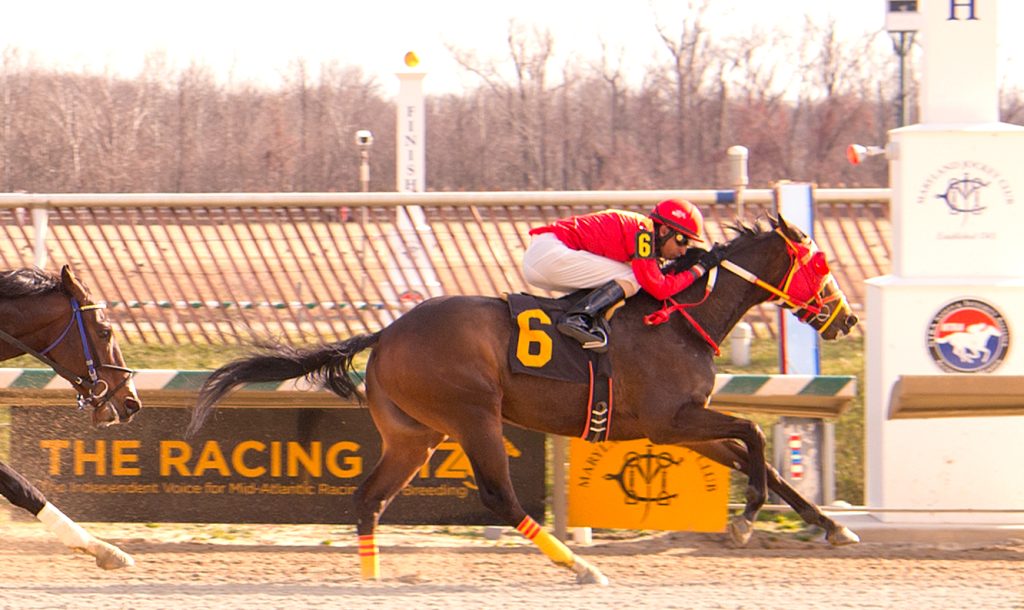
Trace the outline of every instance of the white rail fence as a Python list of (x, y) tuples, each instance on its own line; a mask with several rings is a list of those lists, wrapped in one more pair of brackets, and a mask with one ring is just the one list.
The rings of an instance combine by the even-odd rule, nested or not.
[[(98, 299), (105, 300), (124, 343), (240, 343), (257, 336), (298, 336), (306, 340), (327, 341), (381, 328), (422, 297), (440, 294), (495, 294), (530, 290), (518, 267), (530, 228), (566, 215), (614, 207), (646, 212), (658, 201), (670, 197), (688, 198), (703, 207), (711, 239), (724, 242), (730, 235), (726, 227), (740, 215), (747, 223), (773, 210), (773, 190), (744, 190), (742, 205), (737, 205), (734, 191), (692, 190), (429, 193), (223, 193), (201, 194), (0, 194), (0, 264), (4, 267), (72, 265)], [(863, 303), (863, 279), (889, 272), (888, 189), (817, 189), (815, 233), (855, 308)], [(774, 335), (776, 317), (772, 306), (754, 309), (748, 318), (759, 335)]]

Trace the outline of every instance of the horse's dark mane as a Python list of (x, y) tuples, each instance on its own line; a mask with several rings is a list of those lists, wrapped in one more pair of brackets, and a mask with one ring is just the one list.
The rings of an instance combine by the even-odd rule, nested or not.
[(737, 235), (729, 243), (741, 237), (753, 237), (773, 230), (778, 227), (778, 221), (776, 217), (768, 217), (769, 226), (765, 226), (760, 220), (756, 220), (752, 223), (748, 224), (738, 219), (733, 223), (725, 225), (726, 230), (734, 232)]
[(18, 298), (48, 294), (55, 291), (63, 291), (63, 284), (60, 277), (36, 268), (24, 268), (12, 270), (0, 271), (0, 298)]
[[(759, 219), (749, 224), (739, 219), (732, 223), (724, 225), (724, 229), (736, 235), (725, 244), (727, 253), (735, 244), (745, 242), (749, 239), (773, 230), (779, 225), (776, 218), (772, 217), (768, 219), (769, 226), (765, 226)], [(696, 263), (703, 250), (690, 248), (684, 256), (671, 261), (663, 267), (662, 272), (667, 273), (677, 273), (688, 269)]]

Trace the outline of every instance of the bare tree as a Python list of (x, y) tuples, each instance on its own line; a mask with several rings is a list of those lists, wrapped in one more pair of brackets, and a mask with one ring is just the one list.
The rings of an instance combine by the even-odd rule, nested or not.
[(795, 149), (790, 151), (791, 156), (806, 173), (798, 178), (826, 183), (829, 172), (836, 160), (842, 159), (843, 151), (858, 131), (850, 126), (871, 124), (875, 118), (864, 98), (871, 99), (873, 88), (865, 71), (872, 40), (845, 41), (838, 36), (834, 18), (820, 25), (807, 18), (802, 38), (803, 71), (805, 76), (795, 111), (798, 120), (792, 122), (795, 130), (793, 140), (805, 154), (799, 155)]
[(679, 31), (672, 32), (670, 28), (659, 23), (656, 27), (659, 36), (671, 58), (670, 77), (674, 90), (672, 98), (674, 109), (674, 120), (670, 127), (675, 136), (675, 152), (680, 176), (691, 180), (698, 174), (694, 166), (699, 163), (703, 133), (701, 126), (702, 106), (705, 100), (700, 93), (709, 72), (713, 70), (711, 62), (714, 55), (704, 20), (711, 0), (688, 0), (687, 5), (687, 14), (677, 26)]
[(492, 61), (480, 62), (473, 53), (449, 47), (459, 65), (482, 80), (486, 87), (502, 102), (506, 120), (517, 141), (519, 188), (547, 188), (548, 139), (546, 129), (549, 119), (551, 93), (547, 85), (548, 65), (552, 57), (554, 41), (550, 31), (519, 27), (513, 20), (510, 24), (507, 39), (512, 76), (509, 80), (503, 76), (500, 65)]
[[(499, 58), (479, 58), (474, 52), (451, 48), (455, 60), (480, 83), (462, 93), (427, 97), (427, 186), (434, 190), (683, 188), (721, 188), (725, 148), (738, 142), (751, 148), (751, 181), (764, 186), (782, 177), (824, 184), (885, 184), (885, 165), (852, 169), (844, 163), (842, 151), (849, 142), (879, 143), (892, 125), (892, 67), (869, 48), (873, 40), (843, 40), (833, 23), (807, 23), (799, 38), (758, 28), (735, 37), (712, 36), (705, 23), (711, 0), (688, 0), (682, 20), (652, 27), (651, 38), (668, 52), (644, 69), (640, 84), (627, 83), (623, 49), (602, 45), (598, 56), (556, 63), (555, 42), (551, 32), (509, 23), (506, 52)], [(395, 138), (395, 104), (380, 94), (380, 85), (357, 69), (328, 63), (315, 70), (296, 60), (279, 87), (217, 81), (208, 68), (195, 64), (175, 73), (158, 54), (148, 58), (146, 66), (135, 79), (42, 70), (23, 63), (15, 50), (6, 50), (0, 70), (0, 189), (44, 192), (129, 190), (177, 192), (226, 191), (357, 190), (358, 156), (351, 139), (356, 129), (371, 129), (381, 144)], [(395, 147), (380, 145), (371, 154), (371, 190), (394, 189)], [(1020, 93), (1003, 91), (1003, 117), (1020, 121)]]

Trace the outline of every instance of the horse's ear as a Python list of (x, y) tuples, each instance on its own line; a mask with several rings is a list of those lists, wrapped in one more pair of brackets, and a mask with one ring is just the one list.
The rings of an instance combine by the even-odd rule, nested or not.
[(61, 270), (61, 276), (62, 284), (70, 295), (81, 301), (88, 299), (89, 295), (87, 290), (74, 275), (71, 270), (70, 265), (65, 264)]
[(780, 212), (777, 217), (777, 224), (780, 231), (790, 239), (796, 241), (801, 241), (804, 237), (803, 233), (799, 228), (791, 226), (785, 219)]

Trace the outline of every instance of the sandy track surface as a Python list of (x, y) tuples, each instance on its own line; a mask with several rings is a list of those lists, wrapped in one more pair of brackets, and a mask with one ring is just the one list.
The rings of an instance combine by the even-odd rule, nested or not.
[(569, 572), (555, 567), (510, 530), (493, 542), (471, 528), (457, 535), (442, 529), (385, 528), (381, 534), (382, 581), (361, 582), (351, 526), (286, 526), (93, 524), (90, 529), (136, 556), (135, 568), (106, 572), (95, 567), (91, 557), (69, 553), (34, 522), (0, 522), (0, 608), (204, 608), (582, 608), (1024, 608), (1024, 540), (991, 545), (923, 545), (868, 543), (840, 549), (760, 530), (747, 549), (730, 548), (723, 536), (675, 533), (595, 535), (594, 545), (575, 548), (611, 578), (610, 587), (576, 586)]

